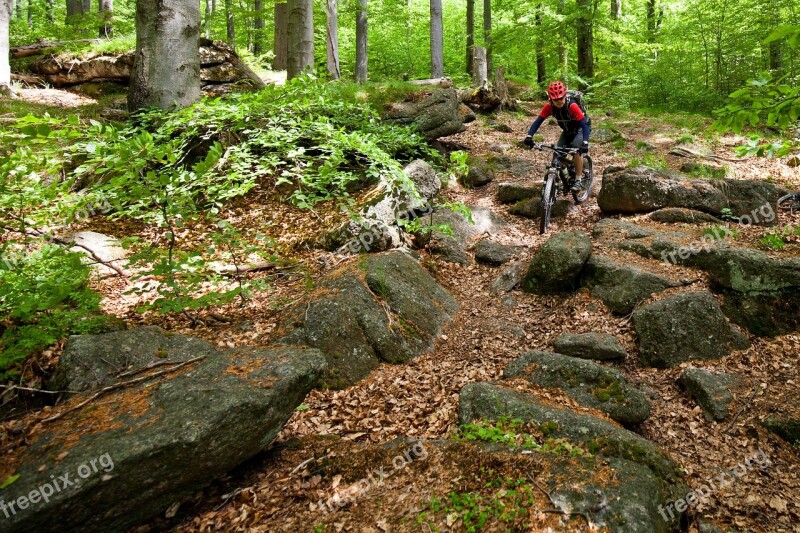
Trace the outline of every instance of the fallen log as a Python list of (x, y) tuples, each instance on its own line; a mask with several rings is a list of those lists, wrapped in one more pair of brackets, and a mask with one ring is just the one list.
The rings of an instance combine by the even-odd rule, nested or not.
[(432, 86), (444, 88), (448, 88), (452, 87), (452, 79), (445, 77), (441, 78), (436, 78), (416, 80), (412, 80), (407, 82), (414, 85), (427, 86)]

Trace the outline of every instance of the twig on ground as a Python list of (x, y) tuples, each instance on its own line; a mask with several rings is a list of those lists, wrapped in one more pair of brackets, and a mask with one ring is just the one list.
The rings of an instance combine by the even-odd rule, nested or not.
[(67, 414), (79, 409), (103, 395), (109, 392), (129, 386), (170, 373), (194, 362), (204, 359), (205, 355), (188, 360), (168, 369), (145, 376), (108, 386), (102, 389), (78, 404), (56, 415), (42, 420), (43, 423), (54, 421), (63, 417)]
[(745, 403), (737, 412), (723, 431), (725, 433), (730, 430), (738, 418), (747, 408), (752, 402), (760, 387), (756, 386), (748, 399)]

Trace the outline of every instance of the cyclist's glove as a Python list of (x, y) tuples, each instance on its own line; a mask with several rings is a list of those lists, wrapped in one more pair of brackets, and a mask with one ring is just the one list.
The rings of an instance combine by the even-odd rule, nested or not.
[(587, 154), (589, 151), (589, 142), (587, 141), (583, 141), (583, 142), (580, 149), (580, 153), (585, 154)]
[(523, 139), (523, 144), (528, 147), (531, 148), (534, 146), (534, 142), (531, 136), (529, 135)]

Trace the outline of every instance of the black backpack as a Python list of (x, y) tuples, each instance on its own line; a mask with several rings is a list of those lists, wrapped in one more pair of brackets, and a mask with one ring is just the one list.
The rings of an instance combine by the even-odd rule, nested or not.
[(576, 103), (586, 117), (588, 124), (591, 125), (591, 119), (588, 115), (588, 110), (585, 102), (583, 92), (576, 90), (568, 90), (566, 94), (566, 102), (563, 108), (564, 111), (559, 112), (554, 106), (553, 113), (560, 126), (566, 131), (571, 131), (573, 130), (569, 127), (577, 124), (569, 118), (568, 110), (572, 103)]
[(572, 102), (576, 103), (589, 121), (588, 110), (585, 102), (583, 92), (576, 90), (568, 90), (566, 103), (568, 109)]

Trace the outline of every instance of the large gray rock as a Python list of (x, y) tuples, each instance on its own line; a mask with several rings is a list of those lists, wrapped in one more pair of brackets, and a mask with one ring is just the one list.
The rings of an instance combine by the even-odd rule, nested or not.
[(469, 170), (467, 175), (460, 180), (462, 185), (469, 188), (481, 187), (490, 183), (494, 178), (494, 168), (485, 161), (479, 158), (471, 156), (469, 159)]
[(475, 260), (479, 262), (495, 266), (501, 265), (510, 261), (519, 252), (519, 248), (514, 246), (500, 244), (487, 239), (484, 239), (477, 242), (474, 247)]
[(706, 213), (692, 209), (678, 208), (664, 208), (655, 211), (650, 214), (650, 219), (656, 222), (665, 223), (688, 223), (692, 224), (713, 223), (721, 223), (720, 219)]
[(673, 481), (679, 476), (678, 465), (663, 451), (653, 443), (630, 431), (590, 415), (577, 413), (569, 409), (556, 408), (540, 402), (531, 396), (489, 383), (479, 382), (468, 384), (461, 389), (459, 400), (459, 420), (463, 425), (479, 419), (498, 420), (505, 417), (518, 418), (538, 424), (550, 437), (563, 438), (586, 445), (590, 451), (609, 457), (620, 457), (647, 466), (660, 478)]
[[(173, 503), (187, 497), (266, 448), (318, 380), (325, 366), (325, 359), (317, 350), (291, 347), (271, 348), (244, 348), (221, 352), (207, 346), (193, 355), (207, 357), (170, 374), (112, 392), (39, 428), (29, 446), (7, 466), (20, 477), (2, 492), (6, 503), (30, 498), (26, 509), (19, 506), (13, 514), (0, 520), (0, 531), (30, 532), (39, 531), (123, 531), (164, 512)], [(88, 394), (75, 397), (53, 412), (62, 412), (88, 398)], [(118, 337), (114, 334), (105, 342), (109, 354), (114, 352)]]
[(622, 135), (619, 132), (607, 127), (598, 127), (592, 129), (591, 136), (592, 142), (601, 143), (601, 144), (610, 143), (623, 139)]
[(576, 334), (568, 333), (560, 335), (554, 342), (554, 350), (558, 353), (574, 357), (579, 357), (585, 359), (604, 360), (624, 359), (628, 354), (615, 336), (609, 334), (592, 332), (588, 333)]
[(578, 286), (578, 277), (592, 250), (592, 244), (588, 234), (581, 232), (562, 232), (553, 235), (543, 244), (533, 257), (522, 284), (523, 291), (543, 294), (573, 290)]
[(766, 418), (762, 423), (769, 431), (777, 435), (791, 444), (797, 446), (800, 441), (800, 421), (797, 417), (775, 416)]
[(387, 122), (413, 125), (428, 141), (461, 132), (465, 130), (464, 121), (465, 116), (461, 114), (461, 103), (454, 89), (435, 90), (421, 101), (408, 101), (389, 104), (383, 118)]
[(745, 328), (754, 335), (765, 337), (772, 337), (800, 331), (800, 289), (787, 289), (776, 291), (753, 291), (745, 293), (726, 290), (721, 291), (723, 298), (722, 308), (725, 314), (735, 323)]
[(505, 370), (504, 379), (521, 376), (537, 386), (563, 389), (568, 395), (582, 405), (603, 411), (616, 421), (625, 424), (638, 424), (649, 418), (651, 406), (642, 393), (630, 385), (621, 372), (588, 360), (552, 353), (538, 351), (534, 350), (512, 361)]
[(528, 267), (527, 261), (519, 260), (511, 263), (504, 268), (496, 279), (492, 283), (491, 287), (494, 292), (501, 294), (509, 292), (518, 286), (521, 282)]
[(434, 226), (445, 225), (449, 228), (449, 232), (442, 232), (437, 229), (427, 235), (417, 235), (419, 243), (427, 243), (430, 253), (441, 256), (446, 261), (464, 265), (472, 264), (472, 257), (465, 251), (476, 237), (486, 233), (493, 235), (499, 232), (507, 223), (488, 208), (471, 207), (472, 223), (461, 214), (446, 208), (436, 209), (431, 216), (424, 218), (425, 222)]
[(528, 186), (512, 183), (501, 183), (497, 185), (496, 197), (497, 201), (504, 204), (514, 203), (533, 198), (540, 198), (542, 193), (542, 183)]
[(357, 266), (342, 268), (323, 280), (316, 291), (288, 311), (273, 337), (277, 343), (307, 345), (319, 349), (328, 360), (329, 368), (324, 377), (323, 385), (332, 388), (346, 387), (365, 377), (382, 362), (404, 363), (430, 349), (434, 339), (444, 324), (450, 320), (457, 310), (457, 303), (414, 259), (399, 251), (382, 254), (364, 256)]
[(385, 251), (405, 244), (404, 233), (398, 223), (398, 219), (410, 220), (430, 210), (430, 202), (438, 193), (441, 187), (441, 183), (434, 169), (427, 163), (421, 160), (416, 160), (409, 164), (403, 171), (414, 185), (416, 196), (411, 191), (400, 188), (383, 189), (375, 188), (366, 195), (367, 199), (361, 209), (360, 214), (323, 238), (323, 245), (330, 250), (339, 249), (343, 252), (355, 253), (360, 252), (376, 252)]
[(513, 156), (490, 154), (488, 161), (498, 171), (509, 171), (514, 177), (529, 179), (535, 167), (531, 161), (524, 158)]
[[(509, 213), (515, 215), (535, 220), (538, 220), (543, 214), (541, 198), (531, 198), (524, 200), (518, 202), (510, 208)], [(551, 219), (556, 220), (565, 218), (571, 213), (578, 211), (579, 208), (570, 199), (560, 198), (556, 200), (551, 210)]]
[(606, 218), (597, 222), (594, 227), (592, 233), (592, 237), (599, 238), (616, 240), (625, 239), (640, 239), (651, 236), (657, 233), (654, 229), (643, 226), (623, 220), (612, 218)]
[(624, 315), (630, 314), (637, 305), (655, 293), (660, 292), (668, 288), (676, 287), (681, 284), (635, 267), (619, 263), (605, 256), (592, 255), (586, 263), (581, 283), (590, 288), (592, 295), (601, 299), (613, 313)]
[(739, 384), (740, 380), (739, 376), (730, 374), (714, 373), (701, 368), (690, 367), (685, 369), (680, 379), (681, 383), (686, 389), (692, 398), (696, 401), (703, 411), (705, 417), (710, 421), (722, 421), (728, 416), (728, 406), (734, 398), (730, 388)]
[(673, 367), (684, 361), (692, 359), (714, 359), (726, 355), (735, 349), (745, 349), (750, 345), (747, 337), (731, 326), (724, 315), (717, 300), (709, 292), (690, 292), (680, 294), (648, 305), (633, 312), (632, 317), (634, 327), (638, 337), (642, 364), (659, 368)]
[(598, 196), (598, 204), (604, 213), (646, 213), (667, 207), (686, 208), (700, 211), (719, 217), (726, 213), (746, 224), (769, 226), (777, 223), (776, 204), (782, 190), (774, 185), (761, 181), (751, 181), (731, 179), (690, 179), (678, 174), (642, 166), (626, 169), (611, 167), (604, 172), (602, 187)]
[(55, 371), (48, 384), (49, 390), (85, 391), (110, 385), (118, 381), (120, 373), (144, 367), (152, 363), (171, 361), (184, 362), (200, 355), (216, 354), (216, 349), (202, 339), (168, 333), (156, 326), (148, 326), (134, 329), (109, 333), (101, 335), (74, 335), (69, 338)]

